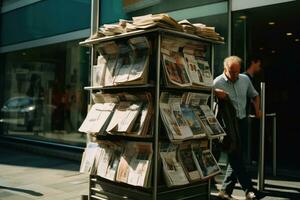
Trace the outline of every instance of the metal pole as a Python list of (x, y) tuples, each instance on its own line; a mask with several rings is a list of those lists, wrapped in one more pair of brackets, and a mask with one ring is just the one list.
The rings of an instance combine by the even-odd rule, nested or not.
[[(214, 53), (215, 51), (214, 44), (211, 44), (211, 59), (210, 57), (211, 61), (211, 65), (210, 63), (211, 67), (211, 73), (213, 78), (214, 76)], [(214, 103), (214, 91), (212, 88), (211, 93), (211, 100), (210, 104), (212, 110), (213, 109)]]
[(277, 174), (277, 134), (276, 125), (277, 127), (276, 113), (270, 113), (265, 115), (267, 116), (265, 117), (272, 117), (273, 127), (272, 140), (273, 138), (272, 147), (272, 164), (273, 176), (276, 176)]
[(227, 41), (228, 47), (228, 56), (231, 56), (232, 52), (231, 44), (232, 42), (231, 43), (232, 39), (232, 12), (231, 14), (232, 8), (232, 0), (228, 0), (228, 43)]
[(155, 137), (154, 146), (154, 174), (153, 195), (153, 200), (156, 200), (157, 198), (158, 177), (158, 168), (159, 140), (159, 109), (160, 89), (160, 62), (161, 52), (160, 54), (161, 48), (161, 32), (158, 33), (157, 45), (158, 51), (157, 51), (156, 76), (156, 80), (155, 99), (155, 124), (154, 139)]
[[(99, 14), (100, 16), (99, 9), (99, 0), (92, 0), (91, 5), (91, 20), (90, 37), (96, 36), (95, 35), (97, 34), (99, 27)], [(95, 63), (94, 63), (97, 59), (96, 60), (96, 55), (94, 47), (94, 45), (92, 45), (91, 50), (90, 57), (91, 55), (90, 60), (91, 67), (90, 70), (90, 85), (93, 86), (92, 83), (93, 72), (92, 67)], [(90, 98), (90, 104), (92, 103), (91, 99), (91, 95)]]
[(243, 47), (244, 45), (243, 52), (244, 53), (243, 58), (244, 62), (243, 63), (244, 66), (243, 67), (244, 69), (242, 70), (246, 71), (247, 67), (247, 40), (246, 42), (247, 34), (247, 19), (246, 17), (243, 21), (243, 44), (244, 42)]
[(277, 124), (276, 120), (277, 122), (276, 117), (276, 113), (273, 119), (273, 176), (276, 176), (277, 174), (277, 137), (276, 122)]
[(91, 36), (90, 34), (91, 37), (95, 35), (96, 34), (97, 34), (99, 26), (99, 0), (92, 0), (91, 3), (91, 28), (90, 32)]
[(261, 119), (260, 139), (260, 143), (259, 160), (258, 179), (258, 189), (259, 191), (263, 191), (264, 187), (264, 159), (265, 141), (265, 84), (263, 81), (261, 84), (261, 110), (262, 114)]
[[(99, 0), (92, 0), (91, 3), (91, 20), (90, 35), (91, 39), (95, 34), (97, 34), (99, 26)], [(92, 46), (90, 49), (90, 74), (89, 81), (91, 86), (94, 86), (91, 84), (93, 84), (91, 80), (92, 80), (93, 74), (92, 66), (93, 66), (96, 59), (96, 55), (94, 47), (94, 45), (92, 45)], [(89, 101), (88, 110), (89, 110), (93, 102), (92, 99), (92, 94), (91, 96), (92, 91), (90, 91)], [(87, 135), (87, 142), (89, 142), (93, 139), (92, 138), (88, 133)]]
[[(211, 61), (210, 66), (211, 64), (211, 69), (212, 77), (214, 77), (214, 50), (215, 52), (214, 44), (211, 44), (211, 55), (210, 59)], [(211, 93), (211, 98), (210, 105), (211, 109), (213, 109), (214, 103), (214, 92), (212, 88)], [(209, 179), (208, 184), (208, 200), (212, 199), (210, 198), (211, 188), (211, 179)], [(209, 139), (209, 148), (212, 153), (212, 139)]]

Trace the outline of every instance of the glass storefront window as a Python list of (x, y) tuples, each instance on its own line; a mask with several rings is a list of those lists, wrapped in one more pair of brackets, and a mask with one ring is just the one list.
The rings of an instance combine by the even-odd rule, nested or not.
[(2, 78), (3, 89), (1, 92), (1, 122), (3, 130), (3, 134), (10, 136), (25, 137), (25, 138), (77, 145), (82, 145), (86, 142), (85, 134), (78, 133), (77, 129), (83, 120), (86, 114), (87, 96), (88, 93), (83, 90), (84, 86), (88, 85), (89, 55), (89, 50), (78, 45), (78, 41), (68, 42), (9, 53), (1, 55), (1, 70), (4, 74)]
[[(25, 6), (2, 13), (0, 13), (0, 29), (3, 30), (0, 35), (0, 46), (5, 46), (19, 43), (53, 36), (85, 29), (88, 29), (90, 25), (90, 9), (91, 7), (90, 0), (69, 0), (65, 1), (57, 0), (44, 0), (42, 1), (31, 1), (35, 3), (30, 3)], [(8, 6), (17, 2), (15, 1), (3, 3), (3, 9)], [(23, 0), (24, 4), (27, 2)], [(21, 5), (21, 2), (17, 3)]]

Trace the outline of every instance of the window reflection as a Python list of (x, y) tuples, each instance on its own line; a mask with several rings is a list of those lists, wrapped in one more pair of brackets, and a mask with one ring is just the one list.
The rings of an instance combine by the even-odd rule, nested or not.
[(26, 137), (31, 139), (44, 140), (55, 142), (82, 145), (85, 143), (85, 135), (76, 131), (86, 114), (87, 96), (88, 93), (83, 91), (83, 87), (88, 84), (88, 49), (78, 46), (78, 41), (73, 42), (64, 43), (15, 52), (3, 55), (5, 72), (4, 81), (4, 91), (2, 91), (3, 105), (1, 105), (1, 121), (4, 133), (11, 136)]

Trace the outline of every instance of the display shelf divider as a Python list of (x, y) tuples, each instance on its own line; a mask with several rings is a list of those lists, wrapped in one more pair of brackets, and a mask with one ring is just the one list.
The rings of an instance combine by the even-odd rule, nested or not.
[(201, 87), (197, 88), (193, 87), (185, 87), (169, 86), (161, 86), (161, 91), (167, 91), (184, 92), (203, 92), (210, 93), (212, 91), (212, 87)]
[(119, 140), (123, 140), (144, 142), (153, 142), (154, 137), (152, 136), (135, 136), (119, 135), (114, 135), (109, 134), (105, 135), (99, 135), (96, 137), (98, 141), (99, 140), (112, 140), (110, 141)]
[(130, 85), (114, 86), (87, 86), (83, 88), (86, 90), (110, 90), (127, 89), (147, 89), (147, 88), (151, 89), (155, 88), (155, 85), (153, 84), (145, 84), (141, 85)]

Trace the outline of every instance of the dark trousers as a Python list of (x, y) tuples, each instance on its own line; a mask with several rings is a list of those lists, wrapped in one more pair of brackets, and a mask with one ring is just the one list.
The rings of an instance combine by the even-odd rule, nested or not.
[(250, 176), (248, 175), (246, 171), (243, 152), (245, 152), (245, 148), (247, 147), (246, 142), (247, 144), (247, 134), (246, 134), (248, 130), (248, 123), (247, 118), (243, 118), (245, 119), (239, 119), (238, 121), (239, 131), (241, 139), (240, 144), (241, 144), (241, 148), (228, 154), (228, 160), (229, 164), (227, 168), (226, 174), (223, 182), (222, 189), (224, 191), (229, 195), (231, 195), (237, 181), (241, 184), (243, 190), (247, 193), (254, 190), (253, 189), (253, 188)]

